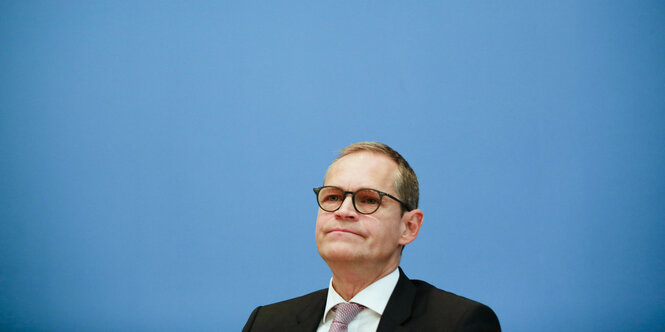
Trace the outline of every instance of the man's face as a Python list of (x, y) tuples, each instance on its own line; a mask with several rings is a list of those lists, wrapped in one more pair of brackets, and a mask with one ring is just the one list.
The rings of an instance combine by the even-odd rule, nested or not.
[[(400, 245), (406, 244), (402, 236), (405, 227), (402, 221), (401, 207), (398, 202), (388, 197), (384, 197), (378, 210), (372, 214), (366, 215), (358, 213), (353, 206), (351, 195), (347, 195), (344, 199), (342, 206), (336, 211), (330, 213), (319, 208), (316, 226), (316, 242), (319, 253), (327, 263), (340, 262), (371, 264), (381, 266), (399, 262), (400, 254)], [(363, 151), (350, 154), (334, 162), (330, 168), (323, 185), (330, 186), (336, 186), (346, 191), (355, 191), (361, 188), (370, 188), (385, 192), (398, 197), (393, 187), (394, 178), (397, 168), (397, 164), (385, 155)]]

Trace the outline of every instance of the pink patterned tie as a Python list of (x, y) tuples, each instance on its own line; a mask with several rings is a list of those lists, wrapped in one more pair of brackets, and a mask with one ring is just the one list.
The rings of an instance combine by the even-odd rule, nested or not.
[(332, 323), (330, 327), (329, 332), (343, 332), (347, 331), (348, 324), (358, 313), (364, 309), (364, 307), (357, 303), (350, 302), (348, 303), (340, 303), (336, 305), (333, 309), (336, 313)]

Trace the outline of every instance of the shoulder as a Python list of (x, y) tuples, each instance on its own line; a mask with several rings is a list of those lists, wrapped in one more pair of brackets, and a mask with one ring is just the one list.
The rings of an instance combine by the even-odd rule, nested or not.
[(424, 281), (418, 280), (409, 280), (415, 289), (415, 294), (412, 309), (413, 318), (420, 317), (426, 325), (439, 326), (449, 326), (461, 331), (500, 331), (500, 326), (497, 316), (491, 308), (481, 303), (459, 295), (438, 288)]
[(302, 323), (309, 324), (317, 323), (322, 317), (328, 289), (323, 289), (299, 297), (255, 308), (242, 331), (281, 331), (288, 330)]
[(413, 285), (414, 285), (416, 293), (416, 298), (417, 302), (426, 302), (435, 305), (445, 307), (461, 308), (461, 309), (479, 306), (482, 306), (483, 304), (465, 297), (438, 288), (422, 280), (410, 280)]

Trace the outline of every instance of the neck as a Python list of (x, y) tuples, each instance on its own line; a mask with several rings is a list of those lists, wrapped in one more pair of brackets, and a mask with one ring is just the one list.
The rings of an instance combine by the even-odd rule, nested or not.
[(392, 264), (381, 266), (353, 265), (328, 263), (333, 274), (332, 281), (332, 285), (335, 290), (345, 301), (349, 301), (361, 291), (373, 283), (394, 271), (399, 265), (399, 259)]

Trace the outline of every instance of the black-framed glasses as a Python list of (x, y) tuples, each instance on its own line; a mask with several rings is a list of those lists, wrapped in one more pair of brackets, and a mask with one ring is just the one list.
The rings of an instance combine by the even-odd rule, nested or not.
[(352, 194), (352, 204), (358, 213), (365, 214), (371, 214), (377, 211), (381, 204), (383, 196), (387, 196), (400, 203), (403, 208), (407, 211), (413, 210), (408, 205), (392, 195), (374, 189), (366, 188), (359, 189), (354, 192), (350, 191), (345, 191), (339, 187), (331, 186), (321, 186), (313, 189), (317, 197), (317, 203), (322, 210), (329, 212), (337, 211), (341, 206), (347, 195)]

